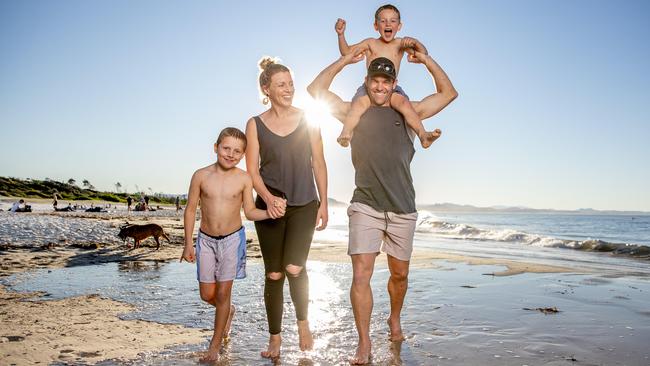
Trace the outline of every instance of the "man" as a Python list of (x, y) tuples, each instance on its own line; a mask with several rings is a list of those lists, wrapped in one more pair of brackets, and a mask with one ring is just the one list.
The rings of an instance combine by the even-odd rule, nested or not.
[[(368, 364), (371, 352), (369, 330), (373, 301), (370, 283), (376, 257), (380, 252), (380, 247), (386, 252), (390, 274), (388, 285), (391, 311), (388, 321), (391, 341), (399, 341), (404, 339), (401, 327), (400, 315), (408, 284), (408, 273), (417, 216), (415, 205), (415, 193), (410, 171), (410, 163), (414, 154), (412, 133), (405, 124), (402, 116), (390, 108), (390, 97), (397, 83), (394, 63), (385, 58), (377, 58), (370, 63), (365, 83), (372, 107), (362, 116), (351, 141), (351, 151), (355, 174), (355, 189), (348, 212), (349, 216), (349, 243), (348, 254), (352, 257), (353, 277), (350, 294), (359, 340), (355, 356), (350, 361), (354, 364)], [(435, 81), (437, 92), (412, 105), (422, 120), (435, 115), (457, 97), (457, 93), (444, 71), (429, 55), (418, 52), (408, 56), (409, 62), (424, 64)], [(327, 101), (334, 116), (342, 122), (352, 105), (328, 90), (334, 78), (347, 65), (363, 60), (363, 53), (356, 49), (343, 56), (320, 73), (307, 89), (313, 97)]]

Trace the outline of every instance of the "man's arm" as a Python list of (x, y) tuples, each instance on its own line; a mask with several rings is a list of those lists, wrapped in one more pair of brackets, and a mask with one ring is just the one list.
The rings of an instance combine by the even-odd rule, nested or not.
[(422, 120), (432, 117), (443, 109), (457, 97), (458, 93), (451, 82), (444, 70), (434, 61), (432, 57), (421, 52), (416, 52), (408, 56), (408, 62), (421, 63), (425, 65), (432, 76), (436, 86), (436, 93), (429, 95), (419, 102), (411, 102), (414, 108)]
[(195, 260), (193, 245), (193, 235), (196, 217), (196, 211), (198, 204), (200, 193), (200, 184), (201, 182), (200, 171), (196, 171), (193, 175), (191, 180), (186, 208), (184, 215), (184, 238), (185, 244), (183, 253), (180, 259), (181, 263), (183, 259), (189, 262), (194, 262)]
[(330, 106), (330, 110), (333, 116), (342, 122), (350, 109), (350, 102), (344, 102), (340, 97), (329, 90), (330, 87), (336, 75), (342, 71), (345, 66), (361, 61), (364, 57), (363, 51), (359, 48), (353, 48), (351, 51), (341, 57), (321, 72), (307, 88), (307, 90), (312, 97), (316, 99), (320, 99), (324, 101)]

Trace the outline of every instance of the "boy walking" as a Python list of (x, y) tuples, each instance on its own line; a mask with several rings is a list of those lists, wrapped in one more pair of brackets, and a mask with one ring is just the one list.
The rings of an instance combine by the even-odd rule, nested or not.
[[(271, 218), (266, 212), (255, 208), (252, 192), (252, 180), (246, 172), (236, 167), (244, 155), (247, 141), (245, 135), (241, 130), (229, 127), (221, 131), (214, 146), (218, 162), (195, 171), (191, 180), (184, 220), (185, 245), (181, 260), (197, 263), (197, 278), (199, 282), (201, 299), (216, 307), (213, 336), (206, 355), (200, 362), (209, 362), (218, 361), (223, 342), (227, 341), (231, 323), (235, 310), (231, 303), (231, 292), (234, 279), (245, 278), (246, 246), (245, 231), (242, 225), (240, 210), (243, 206), (246, 218), (253, 221)], [(196, 216), (196, 209), (200, 200), (201, 206), (201, 222), (195, 249), (193, 247), (193, 235)]]

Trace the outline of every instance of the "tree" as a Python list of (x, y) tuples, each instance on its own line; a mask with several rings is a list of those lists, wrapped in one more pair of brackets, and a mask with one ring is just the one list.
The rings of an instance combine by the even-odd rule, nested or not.
[(72, 178), (71, 178), (66, 182), (70, 185), (74, 185), (76, 184), (76, 180)]
[(116, 182), (118, 183), (115, 183), (116, 191), (118, 193), (120, 193), (120, 188), (121, 190), (122, 186), (120, 182)]
[(90, 189), (91, 186), (92, 188), (92, 184), (86, 179), (85, 178), (82, 182), (83, 186), (84, 187), (88, 189)]

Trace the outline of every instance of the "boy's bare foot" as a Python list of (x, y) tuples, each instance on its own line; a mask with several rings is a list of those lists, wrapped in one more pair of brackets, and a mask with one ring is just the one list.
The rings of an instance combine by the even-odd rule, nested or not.
[(219, 349), (217, 347), (216, 349), (211, 346), (210, 346), (204, 357), (200, 358), (199, 362), (202, 363), (214, 363), (219, 361), (220, 359)]
[(352, 137), (352, 133), (347, 131), (344, 129), (341, 133), (337, 139), (337, 141), (340, 145), (344, 147), (348, 147), (351, 139)]
[(395, 321), (393, 321), (389, 318), (387, 321), (387, 323), (389, 327), (389, 338), (391, 342), (401, 341), (405, 340), (405, 336), (403, 334), (401, 327), (400, 319), (399, 318)]
[(426, 131), (424, 131), (418, 136), (420, 140), (421, 144), (423, 148), (427, 148), (431, 146), (433, 142), (434, 142), (441, 136), (441, 132), (440, 128), (430, 132)]
[(232, 320), (234, 316), (236, 310), (235, 306), (231, 304), (229, 316), (224, 329), (223, 334), (223, 341), (224, 343), (228, 343), (230, 339), (230, 333)]
[(262, 351), (261, 354), (262, 357), (271, 359), (275, 359), (279, 358), (280, 354), (281, 342), (281, 338), (280, 334), (273, 335), (272, 333), (269, 339), (269, 343), (266, 351)]
[(357, 348), (355, 356), (351, 359), (349, 360), (350, 364), (355, 365), (364, 365), (369, 363), (370, 362), (371, 354), (371, 347), (369, 343), (366, 347), (366, 345), (359, 344)]
[(302, 352), (303, 351), (313, 350), (313, 339), (312, 334), (309, 328), (309, 324), (308, 320), (299, 321), (301, 320), (297, 321), (298, 328), (299, 342), (299, 346)]

